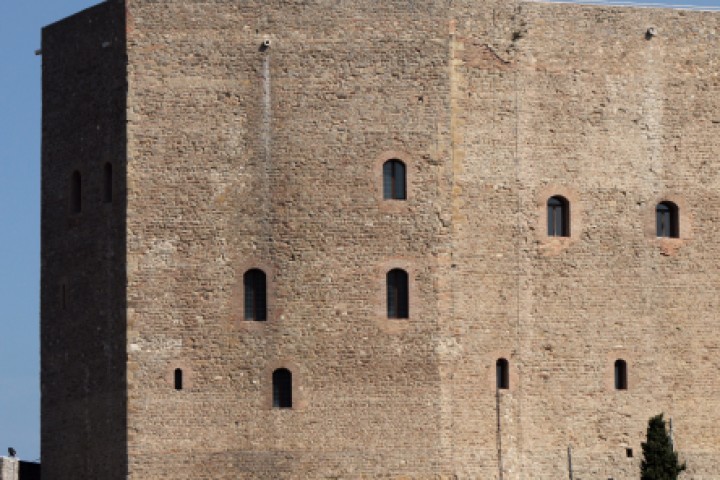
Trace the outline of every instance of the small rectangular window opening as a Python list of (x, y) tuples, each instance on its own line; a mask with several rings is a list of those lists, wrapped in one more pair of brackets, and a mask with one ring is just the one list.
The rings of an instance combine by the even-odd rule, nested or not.
[(631, 448), (626, 448), (626, 457), (629, 458), (633, 458), (633, 449)]
[(104, 188), (103, 197), (104, 203), (112, 203), (113, 191), (113, 182), (112, 163), (106, 163), (104, 167)]
[(182, 390), (183, 388), (183, 374), (182, 369), (177, 368), (174, 372), (174, 386), (175, 390)]
[(570, 215), (569, 210), (570, 206), (568, 201), (564, 197), (558, 196), (553, 196), (547, 200), (547, 224), (548, 236), (555, 237), (570, 237)]
[(245, 320), (256, 321), (265, 321), (267, 318), (267, 284), (266, 275), (261, 269), (252, 269), (245, 272), (243, 279), (244, 285), (244, 316)]
[(405, 319), (409, 318), (409, 277), (406, 271), (399, 269), (393, 269), (386, 274), (386, 286), (387, 314), (388, 318), (397, 319)]
[(659, 203), (656, 207), (656, 223), (657, 237), (674, 238), (679, 238), (679, 210), (676, 204), (672, 202), (666, 201)]
[(282, 368), (274, 371), (272, 376), (273, 390), (273, 408), (293, 408), (292, 385), (292, 374), (289, 370)]
[(406, 167), (404, 163), (397, 159), (392, 159), (384, 163), (383, 168), (383, 195), (385, 199), (405, 200), (407, 198), (406, 189)]
[(509, 385), (510, 381), (509, 376), (509, 363), (507, 359), (501, 358), (496, 363), (496, 388), (499, 390), (504, 390), (509, 389)]
[(627, 368), (627, 364), (624, 360), (620, 359), (615, 362), (614, 370), (615, 390), (627, 390), (628, 388)]

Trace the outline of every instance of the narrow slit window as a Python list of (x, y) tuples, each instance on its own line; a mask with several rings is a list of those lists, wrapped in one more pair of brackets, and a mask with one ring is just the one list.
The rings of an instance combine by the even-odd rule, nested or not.
[(182, 390), (183, 388), (183, 373), (182, 369), (178, 368), (174, 370), (174, 386), (175, 390)]
[(614, 368), (614, 381), (616, 390), (628, 390), (628, 383), (627, 362), (621, 359), (617, 359), (615, 363)]
[(675, 203), (668, 201), (660, 202), (656, 207), (656, 227), (657, 237), (674, 238), (679, 238), (679, 209)]
[(504, 390), (509, 389), (510, 384), (509, 371), (509, 364), (508, 360), (504, 358), (499, 358), (496, 363), (496, 388), (499, 390)]
[(104, 203), (112, 203), (113, 197), (113, 171), (112, 164), (108, 162), (104, 166), (103, 176), (104, 182), (103, 195), (103, 199)]
[(568, 200), (561, 196), (553, 196), (548, 199), (547, 204), (547, 226), (548, 236), (555, 237), (570, 237), (570, 206)]
[(82, 209), (82, 194), (81, 175), (79, 171), (74, 171), (71, 176), (70, 195), (70, 208), (73, 213), (80, 213)]
[(409, 278), (407, 272), (401, 269), (393, 269), (388, 272), (386, 276), (387, 294), (387, 317), (393, 319), (405, 319), (409, 318)]
[(245, 320), (254, 321), (265, 321), (267, 318), (267, 288), (266, 275), (261, 269), (251, 269), (246, 272), (243, 279), (244, 285), (244, 316)]
[(384, 199), (405, 200), (407, 196), (406, 189), (406, 166), (401, 160), (393, 159), (384, 163), (383, 168), (383, 185)]
[(273, 408), (292, 408), (293, 404), (292, 389), (292, 373), (287, 369), (281, 368), (274, 371), (272, 376), (273, 388)]

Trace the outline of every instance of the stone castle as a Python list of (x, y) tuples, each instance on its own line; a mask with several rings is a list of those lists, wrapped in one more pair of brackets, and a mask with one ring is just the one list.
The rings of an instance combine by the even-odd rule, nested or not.
[(661, 412), (672, 421), (673, 443), (688, 467), (683, 479), (717, 480), (720, 470), (720, 13), (504, 0), (109, 0), (43, 29), (42, 266), (42, 461), (46, 479), (366, 479), (637, 480), (648, 418)]

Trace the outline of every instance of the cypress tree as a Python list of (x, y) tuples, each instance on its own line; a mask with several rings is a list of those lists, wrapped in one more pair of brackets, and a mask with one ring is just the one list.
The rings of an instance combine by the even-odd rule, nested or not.
[(685, 463), (679, 465), (677, 453), (673, 449), (672, 443), (666, 429), (666, 423), (663, 418), (663, 413), (650, 419), (648, 424), (647, 433), (647, 441), (642, 443), (643, 459), (641, 466), (641, 480), (677, 480), (679, 473), (686, 469)]

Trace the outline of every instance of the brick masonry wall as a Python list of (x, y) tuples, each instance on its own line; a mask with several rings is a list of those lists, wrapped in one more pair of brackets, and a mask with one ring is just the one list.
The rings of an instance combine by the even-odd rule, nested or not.
[[(127, 459), (126, 437), (125, 242), (124, 180), (126, 79), (123, 7), (116, 3), (105, 3), (43, 29), (42, 39), (43, 81), (41, 336), (41, 446), (45, 479), (125, 478)], [(77, 214), (71, 207), (71, 176), (75, 170), (81, 174), (81, 211)], [(105, 163), (112, 163), (114, 200), (110, 204), (103, 201)]]
[[(575, 479), (637, 479), (646, 420), (660, 411), (673, 418), (675, 440), (694, 480), (718, 479), (717, 333), (713, 327), (718, 281), (715, 229), (720, 208), (716, 189), (717, 15), (709, 13), (516, 2), (363, 1), (179, 2), (127, 0), (127, 333), (112, 338), (127, 342), (127, 453), (130, 478), (446, 478), (567, 479), (570, 446)], [(242, 319), (242, 274), (257, 267), (269, 274), (269, 321), (252, 325)], [(384, 319), (384, 275), (394, 267), (410, 273), (410, 320)], [(382, 200), (380, 166), (391, 157), (408, 163), (410, 188), (407, 202)], [(562, 239), (546, 237), (545, 201), (558, 193), (571, 201), (571, 237)], [(660, 241), (654, 237), (654, 207), (662, 199), (680, 205), (681, 239)], [(295, 408), (271, 409), (271, 371), (282, 366), (293, 371)], [(510, 390), (495, 392), (495, 362), (500, 357), (510, 361)], [(613, 364), (618, 357), (628, 361), (629, 390), (613, 389)], [(184, 372), (184, 390), (173, 389), (173, 371)]]
[[(426, 475), (439, 469), (440, 391), (434, 340), (440, 315), (434, 283), (439, 249), (451, 239), (440, 219), (447, 147), (434, 132), (448, 129), (448, 97), (436, 93), (448, 89), (445, 11), (431, 2), (354, 3), (214, 2), (207, 4), (131, 2), (129, 8), (130, 93), (128, 199), (130, 390), (130, 469), (138, 479), (164, 475), (174, 478), (316, 478), (385, 474)], [(412, 274), (413, 303), (408, 328), (396, 333), (384, 316), (384, 274), (398, 265)], [(264, 268), (270, 276), (269, 321), (249, 329), (241, 321), (242, 273), (252, 267)], [(401, 206), (380, 199), (378, 164), (400, 153), (414, 178), (410, 200)], [(293, 371), (300, 408), (288, 411), (270, 409), (271, 370), (285, 366)], [(168, 383), (168, 373), (177, 367), (191, 372), (192, 387), (177, 392)], [(264, 52), (258, 47), (268, 38), (273, 44)]]
[[(720, 410), (714, 390), (718, 360), (718, 335), (714, 327), (718, 280), (716, 227), (719, 213), (716, 172), (718, 79), (717, 14), (675, 11), (524, 3), (494, 23), (499, 39), (475, 26), (473, 14), (457, 19), (453, 96), (458, 128), (455, 132), (462, 160), (456, 158), (453, 271), (456, 342), (453, 347), (451, 435), (457, 472), (467, 477), (496, 478), (498, 441), (493, 382), (494, 359), (507, 355), (519, 379), (500, 398), (500, 427), (504, 478), (558, 479), (568, 476), (568, 446), (572, 447), (575, 478), (637, 479), (647, 419), (660, 411), (673, 418), (676, 445), (690, 467), (686, 478), (718, 479), (718, 417)], [(545, 201), (557, 193), (571, 200), (571, 239), (547, 238)], [(655, 238), (654, 208), (660, 200), (674, 200), (680, 207), (681, 239), (661, 241)], [(629, 363), (629, 390), (614, 391), (613, 364), (620, 357)], [(659, 34), (647, 39), (646, 32), (652, 25)]]

